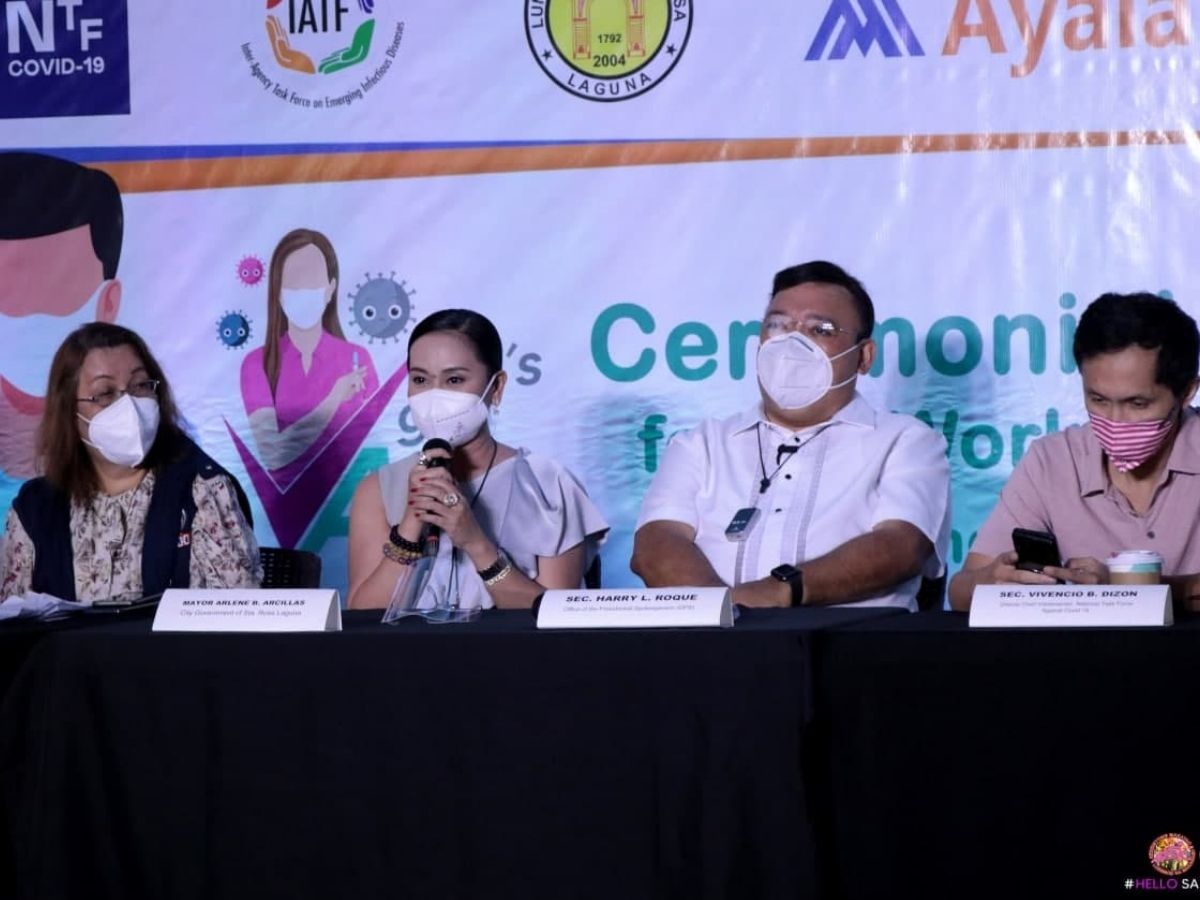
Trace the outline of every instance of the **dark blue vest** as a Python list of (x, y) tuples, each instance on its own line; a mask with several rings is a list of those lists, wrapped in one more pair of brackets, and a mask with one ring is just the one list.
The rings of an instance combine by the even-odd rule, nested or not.
[[(142, 554), (143, 595), (155, 595), (170, 587), (185, 588), (189, 586), (191, 527), (196, 508), (192, 489), (195, 478), (229, 477), (235, 488), (239, 504), (248, 522), (252, 521), (247, 499), (239, 483), (190, 440), (185, 438), (177, 458), (158, 469), (147, 516)], [(25, 482), (12, 505), (36, 550), (31, 589), (67, 600), (76, 600), (69, 497), (41, 477)]]

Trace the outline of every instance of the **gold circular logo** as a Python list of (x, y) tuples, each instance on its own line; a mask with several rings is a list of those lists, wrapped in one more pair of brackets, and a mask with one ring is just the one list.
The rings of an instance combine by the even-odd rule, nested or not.
[(673, 68), (683, 54), (692, 27), (692, 0), (526, 0), (525, 18), (528, 43), (540, 66), (559, 86), (571, 93), (595, 101), (617, 101), (639, 96), (658, 84)]

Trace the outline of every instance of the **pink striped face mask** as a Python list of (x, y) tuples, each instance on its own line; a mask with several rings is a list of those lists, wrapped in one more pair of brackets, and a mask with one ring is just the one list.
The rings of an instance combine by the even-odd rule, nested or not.
[(1177, 412), (1173, 412), (1163, 419), (1131, 422), (1118, 422), (1094, 413), (1089, 413), (1092, 430), (1101, 446), (1116, 469), (1123, 473), (1132, 471), (1154, 456), (1161, 448), (1171, 433)]

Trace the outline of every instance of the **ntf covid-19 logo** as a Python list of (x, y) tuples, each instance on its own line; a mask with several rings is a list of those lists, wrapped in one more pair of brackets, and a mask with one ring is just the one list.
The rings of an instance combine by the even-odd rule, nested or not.
[(127, 9), (125, 0), (5, 0), (0, 25), (0, 118), (22, 118), (128, 114), (130, 110)]

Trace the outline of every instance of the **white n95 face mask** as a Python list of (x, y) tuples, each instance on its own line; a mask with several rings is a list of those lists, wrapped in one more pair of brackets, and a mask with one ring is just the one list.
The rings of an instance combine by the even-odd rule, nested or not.
[(473, 393), (436, 388), (427, 390), (409, 397), (409, 403), (414, 423), (427, 440), (438, 438), (445, 440), (455, 448), (463, 445), (475, 437), (488, 419), (489, 409), (483, 400), (495, 379), (494, 374), (480, 396)]
[(80, 418), (89, 423), (89, 439), (84, 442), (97, 450), (105, 459), (117, 465), (134, 467), (143, 461), (155, 439), (160, 420), (160, 408), (156, 397), (133, 397), (126, 394), (110, 406), (103, 409), (89, 420), (80, 414)]
[(327, 303), (326, 290), (322, 288), (310, 289), (291, 289), (283, 288), (281, 292), (281, 305), (289, 323), (303, 330), (311, 329), (320, 323)]
[(856, 373), (838, 384), (833, 384), (832, 361), (856, 350), (861, 342), (857, 342), (847, 350), (830, 357), (807, 337), (799, 332), (789, 332), (769, 339), (760, 345), (757, 357), (757, 371), (759, 382), (766, 394), (782, 409), (797, 410), (812, 405), (833, 389), (851, 383), (856, 377)]

